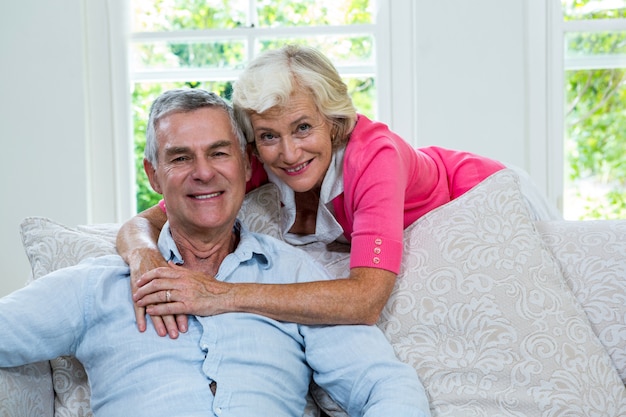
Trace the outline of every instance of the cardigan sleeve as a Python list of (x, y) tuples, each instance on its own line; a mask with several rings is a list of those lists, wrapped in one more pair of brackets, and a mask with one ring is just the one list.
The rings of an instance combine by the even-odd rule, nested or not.
[(350, 267), (370, 267), (388, 270), (397, 274), (400, 268), (403, 246), (404, 213), (405, 193), (407, 182), (411, 176), (410, 165), (393, 142), (383, 137), (368, 142), (368, 146), (360, 147), (349, 153), (344, 161), (344, 202), (348, 224), (352, 224), (350, 232), (351, 244)]

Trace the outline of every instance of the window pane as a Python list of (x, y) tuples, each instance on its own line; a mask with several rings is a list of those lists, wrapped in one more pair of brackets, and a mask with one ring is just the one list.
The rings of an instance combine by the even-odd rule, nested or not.
[(626, 17), (626, 2), (622, 0), (562, 0), (562, 9), (565, 21), (566, 20), (603, 19), (610, 19)]
[(368, 0), (302, 0), (298, 1), (290, 0), (262, 0), (257, 2), (258, 27), (266, 27), (337, 25), (358, 24), (368, 24), (373, 23), (372, 2)]
[(148, 70), (157, 70), (183, 68), (232, 68), (242, 65), (245, 59), (245, 41), (229, 41), (227, 42), (201, 43), (183, 42), (166, 42), (136, 43), (131, 45), (131, 62), (134, 71)]
[[(565, 34), (565, 59), (580, 58), (595, 58), (595, 64), (591, 61), (581, 65), (592, 66), (607, 66), (611, 62), (618, 62), (614, 59), (619, 56), (626, 57), (626, 32), (614, 31), (612, 32), (577, 32)], [(626, 66), (626, 60), (623, 61), (623, 66)]]
[(248, 0), (133, 0), (132, 21), (132, 32), (153, 32), (183, 30), (225, 29), (248, 25), (247, 18)]
[(565, 145), (566, 171), (564, 214), (566, 219), (597, 218), (626, 218), (626, 70), (617, 69), (565, 71), (566, 87)]
[(375, 65), (373, 52), (374, 44), (372, 36), (345, 36), (329, 35), (327, 36), (301, 37), (297, 38), (287, 37), (279, 38), (275, 37), (271, 38), (260, 38), (255, 49), (262, 52), (270, 49), (274, 49), (288, 43), (292, 43), (306, 45), (316, 48), (326, 55), (333, 63), (336, 67), (347, 66), (352, 66), (371, 67), (370, 71), (373, 75)]

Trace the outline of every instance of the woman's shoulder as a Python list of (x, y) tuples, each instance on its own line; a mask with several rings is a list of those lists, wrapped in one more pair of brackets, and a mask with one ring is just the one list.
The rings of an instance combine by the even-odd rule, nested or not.
[(372, 120), (363, 115), (359, 114), (357, 122), (353, 130), (347, 143), (346, 149), (352, 151), (361, 148), (382, 147), (390, 145), (404, 147), (408, 147), (412, 149), (412, 146), (403, 138), (394, 132), (383, 122)]
[(375, 157), (380, 157), (384, 154), (386, 155), (393, 154), (404, 157), (409, 157), (417, 151), (405, 140), (397, 134), (392, 131), (385, 123), (371, 120), (365, 116), (359, 115), (357, 123), (351, 134), (350, 138), (345, 149), (344, 164), (355, 164), (360, 165)]

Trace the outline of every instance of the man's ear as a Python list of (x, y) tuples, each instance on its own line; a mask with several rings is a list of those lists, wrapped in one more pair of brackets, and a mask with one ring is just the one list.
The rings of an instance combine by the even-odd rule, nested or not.
[(144, 169), (153, 190), (158, 193), (162, 195), (162, 191), (156, 174), (156, 170), (154, 166), (146, 159), (143, 160)]
[(260, 160), (259, 154), (255, 142), (250, 142), (252, 143), (247, 143), (246, 147), (246, 151), (249, 157), (255, 157), (255, 156)]

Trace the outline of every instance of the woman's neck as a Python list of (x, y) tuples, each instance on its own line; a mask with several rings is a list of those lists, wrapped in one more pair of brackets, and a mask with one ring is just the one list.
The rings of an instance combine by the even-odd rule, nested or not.
[(294, 194), (296, 210), (296, 215), (294, 223), (289, 232), (294, 234), (307, 235), (315, 234), (317, 213), (320, 200), (320, 195), (321, 187), (317, 187), (313, 189), (305, 192), (295, 192)]

